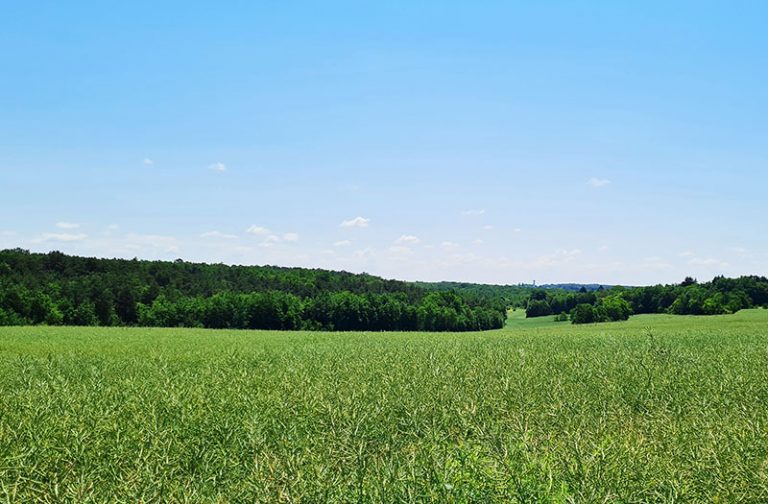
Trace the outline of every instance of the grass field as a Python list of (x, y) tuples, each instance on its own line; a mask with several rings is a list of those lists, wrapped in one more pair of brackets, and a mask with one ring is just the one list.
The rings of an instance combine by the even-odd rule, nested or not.
[(174, 329), (0, 328), (0, 500), (11, 502), (615, 502), (766, 502), (768, 498), (768, 311), (757, 310), (719, 317), (637, 316), (628, 322), (587, 326), (524, 320), (516, 313), (505, 330), (471, 334), (318, 333), (241, 332)]

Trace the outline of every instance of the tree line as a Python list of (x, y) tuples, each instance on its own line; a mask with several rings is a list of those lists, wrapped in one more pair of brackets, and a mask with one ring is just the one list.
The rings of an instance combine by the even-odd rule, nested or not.
[(664, 313), (683, 315), (713, 315), (734, 313), (742, 309), (758, 307), (768, 307), (768, 279), (760, 276), (743, 276), (736, 279), (717, 276), (711, 282), (701, 283), (689, 277), (679, 284), (629, 288), (616, 287), (588, 292), (585, 288), (576, 293), (560, 291), (533, 290), (528, 297), (526, 308), (526, 317), (557, 316), (562, 320), (570, 318), (573, 323), (587, 323), (628, 319), (631, 314)]
[(233, 266), (201, 263), (85, 258), (54, 252), (44, 254), (15, 249), (0, 251), (0, 325), (46, 324), (51, 325), (197, 327), (209, 328), (338, 330), (467, 331), (502, 328), (506, 318), (506, 306), (483, 297), (468, 298), (454, 291), (431, 289), (405, 282), (384, 279), (370, 275), (312, 269), (268, 266)]

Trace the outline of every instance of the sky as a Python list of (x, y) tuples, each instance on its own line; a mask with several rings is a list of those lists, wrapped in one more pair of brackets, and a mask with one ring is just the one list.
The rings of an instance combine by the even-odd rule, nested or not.
[(73, 1), (4, 2), (0, 26), (0, 246), (92, 256), (314, 267), (361, 272), (408, 280), (448, 280), (502, 284), (571, 282), (640, 285), (746, 274), (768, 275), (768, 63), (768, 3), (761, 1), (610, 2), (427, 1), (329, 2), (108, 2)]

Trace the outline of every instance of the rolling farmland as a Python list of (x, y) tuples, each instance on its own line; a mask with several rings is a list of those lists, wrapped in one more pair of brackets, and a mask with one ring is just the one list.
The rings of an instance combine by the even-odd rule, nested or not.
[(640, 315), (627, 322), (579, 326), (526, 320), (514, 312), (506, 329), (480, 333), (324, 333), (142, 328), (0, 327), (0, 499), (10, 502), (307, 502), (340, 501), (384, 502), (681, 501), (759, 502), (768, 499), (768, 310), (746, 310), (730, 316), (698, 317)]

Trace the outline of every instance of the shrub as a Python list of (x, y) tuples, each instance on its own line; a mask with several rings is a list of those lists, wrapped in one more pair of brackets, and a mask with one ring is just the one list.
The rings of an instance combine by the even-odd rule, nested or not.
[(571, 313), (570, 317), (573, 324), (585, 324), (598, 322), (598, 315), (595, 307), (589, 304), (583, 303), (576, 306)]
[(529, 318), (537, 317), (546, 316), (552, 315), (552, 310), (549, 304), (544, 300), (531, 300), (528, 305), (528, 307), (526, 310), (526, 317)]

